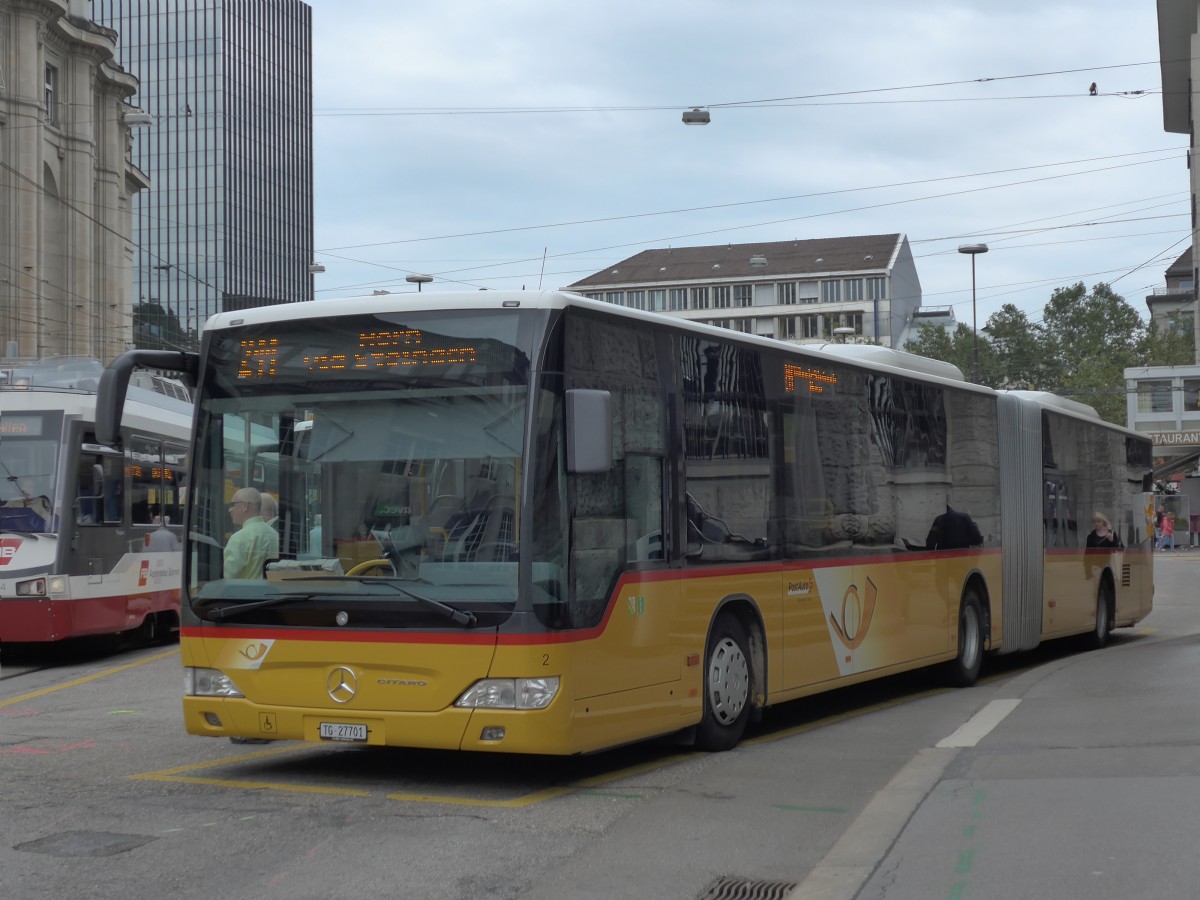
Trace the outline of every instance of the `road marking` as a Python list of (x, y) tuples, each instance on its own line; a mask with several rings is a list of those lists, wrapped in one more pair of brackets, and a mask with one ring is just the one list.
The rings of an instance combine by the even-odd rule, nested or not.
[(335, 788), (294, 784), (279, 784), (239, 779), (227, 779), (203, 777), (184, 774), (236, 763), (240, 763), (268, 757), (297, 752), (309, 748), (304, 744), (290, 744), (283, 747), (278, 747), (197, 763), (187, 764), (162, 770), (128, 776), (133, 780), (200, 784), (243, 789), (268, 790), (285, 790), (297, 792), (362, 797), (369, 797), (371, 792), (359, 789)]
[(961, 748), (974, 747), (1003, 721), (1020, 703), (1020, 699), (997, 699), (989, 703), (953, 733), (935, 745), (939, 748)]
[[(369, 798), (374, 792), (362, 789), (320, 787), (287, 782), (273, 782), (205, 777), (189, 774), (212, 768), (314, 749), (313, 745), (306, 743), (289, 743), (285, 746), (128, 776), (132, 780), (200, 784), (238, 789), (271, 790)], [(678, 754), (559, 786), (540, 790), (506, 800), (487, 800), (472, 798), (418, 794), (396, 793), (385, 795), (388, 800), (482, 807), (521, 808), (574, 793), (590, 794), (589, 789), (676, 763), (696, 754)]]
[(576, 793), (588, 795), (594, 793), (588, 789), (604, 785), (620, 779), (659, 769), (698, 755), (694, 753), (682, 753), (579, 780), (565, 785), (536, 791), (525, 795), (505, 800), (487, 800), (446, 796), (398, 793), (386, 795), (388, 800), (496, 808), (521, 808)]
[(84, 684), (147, 664), (180, 655), (179, 649), (176, 648), (130, 663), (103, 670), (65, 683), (33, 691), (0, 701), (0, 709)]
[(929, 748), (921, 751), (900, 770), (887, 785), (873, 796), (861, 813), (799, 886), (788, 896), (789, 900), (852, 900), (886, 854), (913, 814), (942, 776), (946, 768), (956, 755), (956, 751)]

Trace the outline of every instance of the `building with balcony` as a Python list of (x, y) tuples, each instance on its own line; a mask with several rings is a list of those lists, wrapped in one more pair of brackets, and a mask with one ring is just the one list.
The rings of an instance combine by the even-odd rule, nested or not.
[(1157, 288), (1146, 299), (1151, 323), (1162, 329), (1174, 329), (1186, 334), (1195, 334), (1195, 280), (1191, 246), (1166, 270), (1165, 288)]
[(131, 201), (149, 183), (130, 158), (130, 123), (136, 111), (127, 103), (138, 90), (137, 80), (116, 63), (116, 33), (89, 21), (83, 0), (0, 0), (0, 337), (7, 357), (87, 356), (107, 361), (126, 349), (131, 337)]
[[(1158, 33), (1164, 131), (1189, 136), (1186, 170), (1192, 204), (1192, 247), (1196, 246), (1198, 222), (1195, 213), (1197, 195), (1200, 191), (1200, 171), (1191, 162), (1196, 158), (1197, 142), (1192, 113), (1200, 99), (1200, 58), (1192, 49), (1200, 29), (1200, 2), (1196, 0), (1157, 0)], [(1192, 314), (1196, 348), (1195, 362), (1200, 365), (1200, 318)], [(1195, 278), (1195, 261), (1189, 252), (1190, 279), (1194, 292)]]
[(151, 177), (151, 187), (134, 202), (136, 337), (139, 346), (172, 348), (191, 345), (206, 318), (219, 311), (312, 299), (313, 199), (311, 6), (299, 0), (175, 0), (169, 3), (138, 0), (91, 0), (92, 18), (118, 32), (118, 59), (140, 82), (140, 104), (153, 118), (153, 125), (136, 133), (132, 159)]
[(592, 298), (632, 308), (650, 310), (754, 334), (801, 343), (821, 343), (837, 335), (899, 349), (901, 336), (921, 304), (921, 289), (908, 240), (902, 233), (863, 236), (646, 250), (566, 287)]

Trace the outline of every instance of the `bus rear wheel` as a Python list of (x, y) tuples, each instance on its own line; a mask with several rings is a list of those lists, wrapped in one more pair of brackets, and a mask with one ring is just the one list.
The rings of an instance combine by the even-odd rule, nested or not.
[(984, 652), (984, 618), (982, 605), (975, 590), (968, 588), (964, 593), (960, 605), (958, 623), (958, 646), (956, 658), (951, 664), (950, 679), (956, 686), (969, 687), (975, 683), (981, 671)]
[(748, 638), (743, 624), (732, 615), (725, 614), (718, 617), (710, 634), (705, 660), (703, 716), (696, 733), (696, 746), (700, 749), (712, 751), (729, 750), (737, 744), (745, 730), (751, 710), (752, 680)]
[(1112, 610), (1114, 605), (1113, 600), (1113, 589), (1110, 581), (1103, 579), (1097, 593), (1095, 624), (1093, 631), (1088, 635), (1087, 644), (1092, 649), (1102, 649), (1107, 645), (1113, 626)]

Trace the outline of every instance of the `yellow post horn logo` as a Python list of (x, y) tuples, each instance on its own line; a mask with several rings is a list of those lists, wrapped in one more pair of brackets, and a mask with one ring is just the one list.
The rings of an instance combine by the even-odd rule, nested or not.
[[(876, 603), (878, 591), (874, 582), (867, 577), (865, 590), (866, 598), (865, 606), (861, 604), (857, 586), (852, 583), (846, 590), (843, 597), (840, 623), (831, 612), (830, 622), (838, 637), (847, 649), (853, 650), (862, 644), (868, 631)], [(858, 620), (856, 626), (847, 619), (848, 614)]]

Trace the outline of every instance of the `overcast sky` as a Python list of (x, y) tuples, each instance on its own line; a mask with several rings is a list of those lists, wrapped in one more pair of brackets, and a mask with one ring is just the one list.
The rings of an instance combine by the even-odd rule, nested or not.
[[(445, 0), (435, 3), (310, 0), (313, 8), (316, 226), (317, 298), (412, 290), (407, 274), (433, 274), (425, 290), (562, 287), (647, 248), (799, 239), (900, 232), (910, 240), (927, 307), (953, 305), (959, 321), (971, 323), (971, 266), (958, 245), (985, 241), (991, 252), (977, 258), (978, 324), (1006, 302), (1037, 318), (1054, 288), (1106, 281), (1146, 316), (1145, 295), (1162, 284), (1166, 267), (1190, 245), (1185, 136), (1163, 131), (1155, 3), (1150, 0), (1040, 0), (817, 3), (813, 0)], [(680, 114), (697, 104), (711, 109), (711, 125), (685, 127)]]

